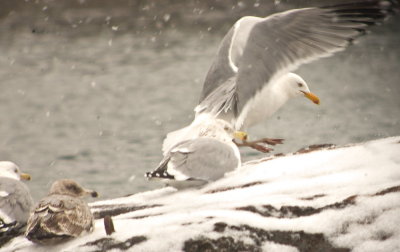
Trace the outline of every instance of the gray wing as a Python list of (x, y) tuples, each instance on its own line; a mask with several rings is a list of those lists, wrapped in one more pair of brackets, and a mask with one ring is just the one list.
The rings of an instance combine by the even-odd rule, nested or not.
[(204, 137), (182, 142), (173, 147), (165, 156), (158, 167), (154, 171), (146, 173), (145, 176), (150, 179), (156, 178), (170, 180), (180, 180), (178, 181), (192, 180), (213, 181), (222, 177), (226, 172), (231, 171), (238, 167), (239, 163), (239, 159), (235, 155), (234, 150), (228, 145), (212, 138), (206, 138)]
[(233, 36), (235, 32), (235, 26), (233, 26), (225, 36), (222, 41), (218, 50), (217, 55), (214, 60), (210, 68), (206, 77), (203, 85), (203, 89), (200, 98), (200, 102), (202, 101), (211, 93), (218, 87), (236, 74), (230, 63), (230, 48), (232, 41)]
[(177, 177), (182, 176), (183, 178), (210, 181), (214, 181), (224, 176), (225, 173), (233, 170), (238, 167), (239, 160), (235, 155), (234, 150), (228, 145), (212, 138), (200, 138), (188, 141), (176, 147), (172, 150), (167, 170), (169, 174), (173, 174)]
[(78, 198), (65, 195), (51, 195), (42, 199), (35, 208), (29, 219), (26, 234), (27, 238), (33, 241), (41, 243), (54, 243), (66, 238), (77, 237), (84, 231), (88, 232), (93, 229), (93, 217), (86, 202)]
[(11, 221), (16, 221), (21, 224), (25, 224), (27, 222), (31, 208), (33, 204), (33, 201), (28, 188), (23, 182), (14, 179), (4, 178), (0, 178), (0, 213), (6, 215), (4, 217), (0, 215), (0, 218), (5, 219), (10, 218)]
[[(343, 50), (358, 36), (364, 34), (367, 26), (375, 24), (386, 17), (393, 9), (398, 7), (395, 1), (372, 0), (349, 4), (345, 4), (320, 8), (308, 8), (292, 10), (272, 15), (266, 18), (250, 17), (245, 17), (239, 20), (229, 32), (223, 40), (217, 56), (206, 77), (200, 101), (201, 104), (211, 93), (230, 79), (234, 77), (236, 84), (236, 93), (230, 93), (238, 97), (234, 100), (238, 104), (230, 105), (240, 114), (250, 99), (267, 84), (285, 73), (295, 69), (301, 64), (306, 63), (319, 58), (328, 56), (335, 52)], [(203, 106), (219, 106), (214, 99)], [(226, 109), (226, 105), (218, 110)]]

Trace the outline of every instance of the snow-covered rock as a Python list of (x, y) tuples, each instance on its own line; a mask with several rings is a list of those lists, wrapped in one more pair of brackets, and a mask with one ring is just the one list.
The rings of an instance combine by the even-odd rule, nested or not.
[[(328, 145), (311, 147), (290, 155), (269, 157), (264, 159), (246, 163), (241, 169), (230, 174), (221, 180), (196, 190), (177, 191), (170, 187), (111, 200), (94, 202), (91, 207), (96, 219), (94, 232), (63, 244), (45, 247), (33, 244), (22, 237), (17, 237), (5, 246), (0, 251), (105, 251), (109, 250), (154, 251), (361, 251), (400, 251), (400, 137), (393, 137), (360, 144), (338, 147)], [(107, 215), (112, 216), (116, 233), (106, 236), (102, 218)]]

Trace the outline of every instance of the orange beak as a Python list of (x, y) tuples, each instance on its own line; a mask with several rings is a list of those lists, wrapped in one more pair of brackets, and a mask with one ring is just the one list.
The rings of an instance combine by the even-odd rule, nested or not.
[(20, 179), (23, 180), (30, 180), (31, 178), (31, 176), (29, 174), (25, 173), (20, 173)]
[(320, 100), (318, 96), (310, 92), (307, 92), (301, 91), (305, 96), (307, 98), (313, 102), (314, 103), (318, 105), (320, 104)]

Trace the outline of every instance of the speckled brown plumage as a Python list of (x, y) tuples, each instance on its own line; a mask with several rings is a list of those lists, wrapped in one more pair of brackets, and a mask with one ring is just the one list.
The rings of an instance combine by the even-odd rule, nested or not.
[(64, 241), (78, 236), (86, 232), (91, 232), (93, 229), (93, 216), (86, 202), (79, 198), (88, 194), (93, 196), (97, 196), (96, 192), (85, 189), (80, 186), (75, 182), (71, 180), (58, 180), (53, 185), (50, 191), (50, 194), (44, 198), (37, 204), (28, 221), (28, 226), (25, 234), (27, 238), (33, 242), (43, 244), (52, 244)]

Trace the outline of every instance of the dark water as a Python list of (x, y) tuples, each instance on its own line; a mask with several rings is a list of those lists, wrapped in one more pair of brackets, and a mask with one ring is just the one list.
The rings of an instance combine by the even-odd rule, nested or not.
[[(111, 30), (103, 30), (93, 35), (69, 36), (62, 33), (33, 33), (27, 30), (21, 30), (11, 33), (2, 31), (0, 45), (0, 160), (10, 160), (15, 162), (25, 171), (30, 173), (34, 179), (28, 183), (36, 200), (45, 194), (51, 182), (59, 178), (73, 178), (86, 186), (97, 190), (104, 199), (156, 188), (162, 185), (147, 182), (143, 177), (143, 173), (154, 168), (161, 159), (161, 145), (165, 134), (190, 123), (203, 80), (223, 34), (172, 29), (158, 33), (126, 33), (117, 35)], [(291, 101), (271, 119), (249, 131), (254, 138), (267, 136), (285, 138), (285, 144), (276, 147), (276, 152), (291, 152), (308, 145), (326, 143), (345, 144), (400, 134), (400, 50), (399, 23), (392, 23), (385, 27), (379, 27), (346, 51), (304, 66), (297, 71), (308, 83), (312, 91), (321, 97), (321, 105), (317, 106), (302, 98)], [(244, 160), (266, 156), (243, 148)]]

